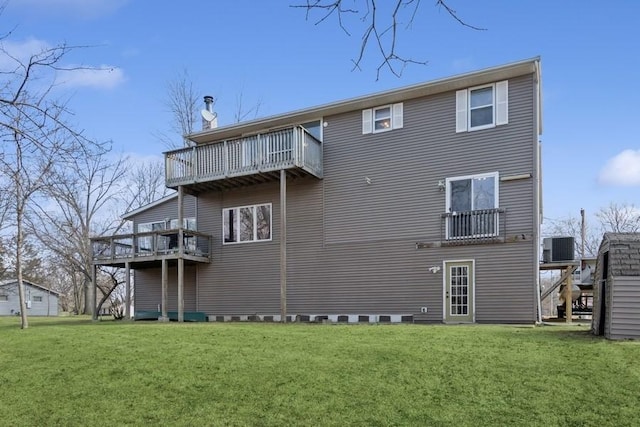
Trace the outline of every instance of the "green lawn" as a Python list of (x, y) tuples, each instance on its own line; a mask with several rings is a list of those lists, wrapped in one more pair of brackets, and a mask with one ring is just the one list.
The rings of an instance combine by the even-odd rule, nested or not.
[(83, 318), (62, 317), (58, 318), (30, 318), (29, 330), (19, 330), (19, 318), (0, 318), (0, 425), (119, 426), (123, 425), (248, 426), (288, 425), (427, 426), (503, 425), (568, 426), (638, 425), (640, 421), (640, 342), (612, 342), (591, 336), (585, 326), (510, 327), (504, 326), (347, 325), (216, 323), (187, 324), (146, 322), (131, 323), (108, 321), (95, 323)]

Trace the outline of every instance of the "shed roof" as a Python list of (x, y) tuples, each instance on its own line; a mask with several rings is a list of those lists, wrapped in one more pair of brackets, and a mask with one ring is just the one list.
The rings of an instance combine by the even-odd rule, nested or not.
[[(59, 292), (57, 292), (51, 289), (49, 289), (41, 285), (25, 280), (23, 280), (23, 283), (28, 286), (41, 289), (43, 291), (48, 292), (57, 296), (59, 296)], [(4, 287), (18, 283), (16, 279), (6, 279), (8, 280), (4, 280), (0, 281), (0, 287)]]
[(611, 275), (616, 276), (640, 276), (640, 233), (605, 233), (599, 252), (609, 251), (609, 270)]

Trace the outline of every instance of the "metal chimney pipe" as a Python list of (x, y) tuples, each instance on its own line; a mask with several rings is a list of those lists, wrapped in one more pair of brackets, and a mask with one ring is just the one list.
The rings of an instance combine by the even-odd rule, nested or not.
[(208, 96), (204, 96), (204, 103), (205, 101), (206, 108), (208, 111), (213, 113), (213, 105), (214, 99), (212, 96), (206, 95)]

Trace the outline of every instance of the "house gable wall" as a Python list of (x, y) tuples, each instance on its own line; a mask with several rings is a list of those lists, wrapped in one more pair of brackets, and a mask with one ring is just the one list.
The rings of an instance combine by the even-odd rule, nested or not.
[[(440, 322), (443, 318), (443, 272), (433, 273), (428, 269), (449, 260), (474, 259), (476, 268), (476, 321), (481, 322), (532, 322), (536, 319), (535, 294), (537, 232), (535, 206), (537, 170), (536, 85), (533, 74), (509, 80), (509, 124), (479, 131), (455, 133), (455, 91), (404, 101), (404, 128), (363, 136), (360, 110), (322, 118), (328, 125), (323, 129), (324, 179), (303, 178), (287, 181), (287, 299), (289, 314), (413, 314), (425, 321)], [(198, 230), (213, 235), (212, 263), (197, 266), (197, 309), (211, 315), (277, 315), (280, 309), (280, 208), (279, 182), (274, 182), (237, 189), (199, 194), (197, 204)], [(436, 184), (444, 178), (497, 171), (500, 177), (529, 174), (529, 178), (499, 183), (500, 207), (506, 209), (506, 236), (523, 236), (513, 243), (486, 245), (417, 248), (417, 242), (440, 242), (442, 215), (445, 211), (445, 195)], [(272, 241), (222, 245), (222, 208), (272, 203)], [(159, 272), (136, 272), (136, 310), (139, 305), (140, 289), (159, 278)], [(169, 209), (155, 209), (135, 218), (137, 222), (145, 222), (168, 216)]]

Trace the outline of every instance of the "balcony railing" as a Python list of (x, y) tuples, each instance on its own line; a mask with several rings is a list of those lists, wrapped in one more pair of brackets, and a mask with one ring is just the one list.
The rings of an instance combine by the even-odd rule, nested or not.
[(219, 142), (180, 149), (165, 153), (166, 185), (172, 187), (258, 174), (288, 169), (297, 168), (317, 177), (322, 178), (322, 144), (301, 126), (295, 126), (290, 128)]
[(458, 212), (451, 212), (442, 214), (442, 240), (451, 243), (467, 244), (476, 242), (479, 243), (498, 240), (505, 237), (506, 213), (504, 209), (486, 209), (482, 210), (478, 210)]
[(129, 234), (96, 237), (91, 239), (94, 263), (105, 264), (129, 261), (142, 261), (164, 257), (186, 256), (196, 258), (210, 258), (211, 236), (191, 230), (182, 230), (183, 239), (182, 252), (179, 243), (180, 230), (175, 229), (171, 230), (159, 230)]

